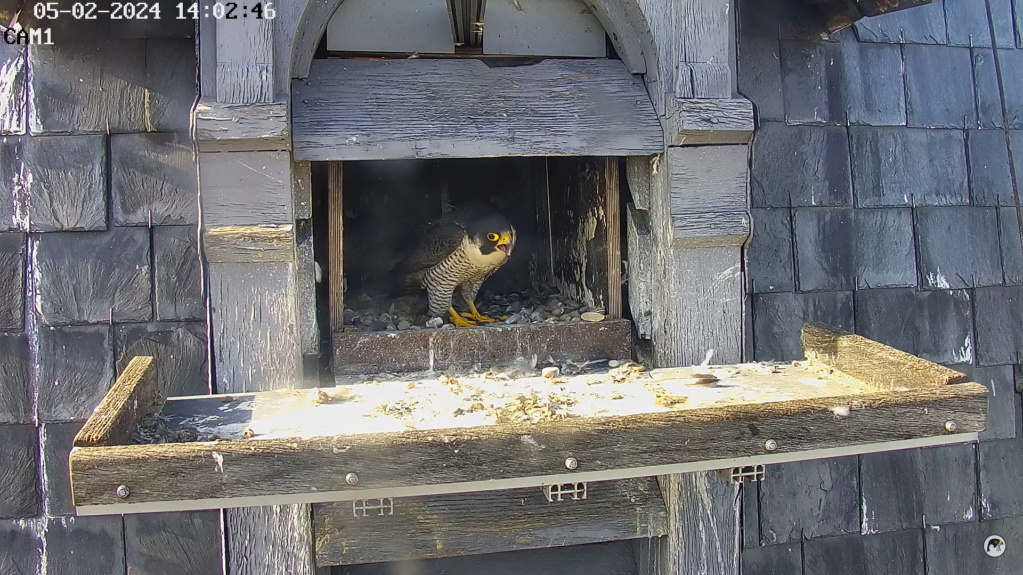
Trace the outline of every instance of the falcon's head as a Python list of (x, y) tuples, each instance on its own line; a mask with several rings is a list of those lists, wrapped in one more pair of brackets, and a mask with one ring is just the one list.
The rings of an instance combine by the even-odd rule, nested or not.
[(478, 219), (473, 219), (466, 222), (467, 233), (470, 239), (479, 246), (482, 255), (488, 255), (497, 251), (501, 252), (507, 257), (511, 256), (516, 240), (516, 231), (513, 225), (502, 215), (496, 213), (492, 213)]

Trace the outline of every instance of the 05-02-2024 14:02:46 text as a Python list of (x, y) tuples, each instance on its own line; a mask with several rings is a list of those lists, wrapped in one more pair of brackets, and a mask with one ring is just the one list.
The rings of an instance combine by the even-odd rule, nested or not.
[[(76, 2), (67, 7), (62, 7), (60, 2), (40, 2), (33, 5), (33, 15), (40, 20), (56, 20), (63, 16), (68, 16), (76, 20), (95, 20), (104, 17), (114, 20), (161, 20), (163, 15), (160, 2), (111, 2), (109, 8), (101, 7), (97, 2)], [(216, 2), (205, 4), (198, 2), (179, 2), (173, 7), (171, 17), (177, 20), (207, 18), (230, 20), (249, 18), (270, 20), (275, 18), (276, 12), (272, 2), (255, 2), (251, 4), (244, 4), (236, 2)]]

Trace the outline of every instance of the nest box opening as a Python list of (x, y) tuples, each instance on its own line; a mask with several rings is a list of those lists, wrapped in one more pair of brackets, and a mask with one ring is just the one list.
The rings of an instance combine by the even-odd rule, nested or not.
[[(622, 305), (622, 201), (620, 193), (623, 157), (547, 157), (541, 156), (451, 159), (318, 162), (313, 164), (315, 255), (323, 277), (316, 304), (327, 363), (335, 375), (473, 366), (486, 361), (513, 361), (521, 357), (534, 362), (561, 354), (583, 360), (602, 354), (611, 357), (631, 356), (631, 326)], [(500, 321), (456, 328), (446, 316), (442, 325), (429, 315), (426, 291), (416, 285), (402, 290), (393, 266), (418, 242), (419, 230), (451, 209), (473, 202), (487, 204), (507, 218), (516, 229), (516, 242), (510, 260), (484, 281), (474, 302), (480, 312)], [(599, 331), (612, 351), (595, 349), (587, 330)], [(469, 311), (461, 292), (456, 290), (451, 303), (458, 312)], [(588, 341), (562, 341), (570, 331)]]

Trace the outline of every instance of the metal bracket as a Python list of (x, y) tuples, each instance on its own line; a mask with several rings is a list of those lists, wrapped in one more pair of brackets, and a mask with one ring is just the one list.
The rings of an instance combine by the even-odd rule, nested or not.
[(567, 496), (572, 500), (585, 500), (587, 497), (587, 482), (576, 482), (570, 483), (549, 485), (542, 488), (547, 502), (564, 501)]
[[(352, 502), (353, 516), (357, 518), (373, 516), (388, 516), (393, 515), (394, 509), (393, 502), (393, 498), (387, 497), (385, 498), (353, 500)], [(376, 511), (376, 513), (371, 512)]]
[(758, 482), (764, 480), (766, 473), (766, 469), (764, 464), (757, 464), (753, 465), (732, 468), (730, 472), (730, 478), (733, 483), (741, 483), (748, 479), (753, 482)]

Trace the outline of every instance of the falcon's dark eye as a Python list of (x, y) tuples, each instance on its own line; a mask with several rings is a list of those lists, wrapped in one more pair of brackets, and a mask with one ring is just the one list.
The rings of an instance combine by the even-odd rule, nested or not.
[(499, 235), (495, 233), (489, 233), (486, 238), (490, 241), (495, 242), (499, 239)]

